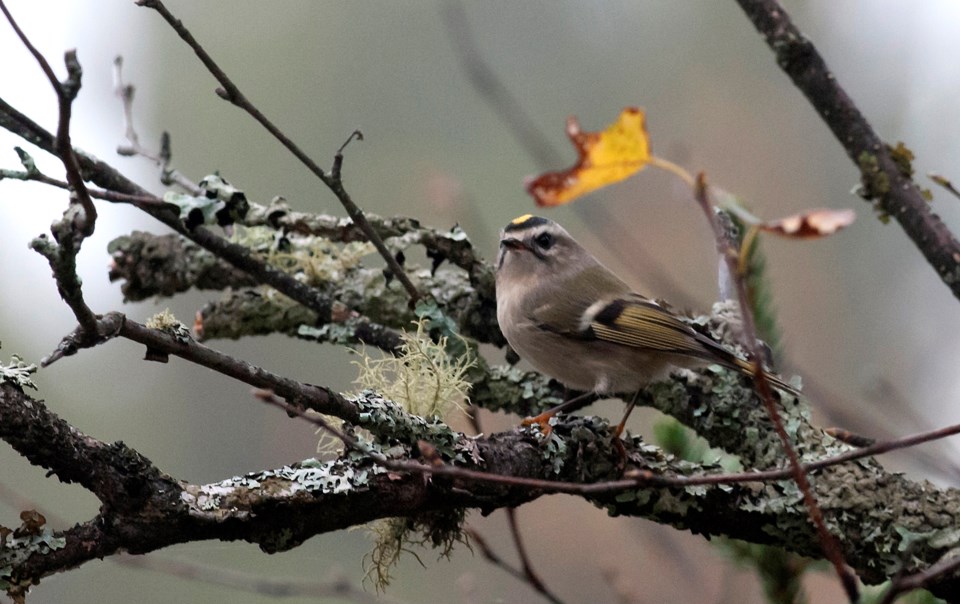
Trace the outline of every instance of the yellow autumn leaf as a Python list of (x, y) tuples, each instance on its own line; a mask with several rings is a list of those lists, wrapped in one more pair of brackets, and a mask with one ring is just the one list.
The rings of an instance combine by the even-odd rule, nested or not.
[(645, 125), (645, 117), (641, 108), (627, 107), (621, 113), (617, 121), (601, 132), (582, 132), (579, 123), (575, 117), (568, 118), (567, 133), (578, 153), (578, 162), (567, 170), (544, 173), (527, 185), (527, 190), (534, 198), (538, 206), (552, 206), (565, 204), (587, 193), (625, 179), (639, 171), (649, 163), (651, 158), (649, 140)]

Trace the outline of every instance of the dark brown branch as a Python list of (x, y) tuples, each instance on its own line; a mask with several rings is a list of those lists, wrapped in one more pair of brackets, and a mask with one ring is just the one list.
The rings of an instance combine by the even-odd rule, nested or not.
[(155, 9), (190, 47), (209, 71), (222, 86), (215, 91), (222, 98), (245, 111), (259, 123), (332, 191), (346, 210), (349, 217), (361, 227), (370, 242), (375, 246), (390, 270), (409, 293), (411, 308), (421, 296), (398, 261), (394, 258), (376, 232), (367, 221), (362, 211), (347, 192), (340, 177), (339, 167), (342, 163), (342, 154), (337, 163), (336, 174), (328, 174), (254, 105), (246, 97), (193, 36), (183, 23), (170, 12), (160, 0), (138, 0), (137, 5)]
[[(165, 361), (167, 356), (174, 355), (223, 374), (255, 387), (272, 390), (301, 407), (336, 416), (352, 423), (357, 423), (359, 419), (359, 409), (335, 391), (322, 387), (302, 383), (273, 373), (244, 361), (219, 352), (198, 343), (187, 337), (181, 337), (156, 329), (151, 329), (127, 318), (120, 313), (112, 312), (103, 316), (98, 322), (99, 343), (116, 335), (147, 346), (147, 359)], [(77, 331), (63, 339), (57, 350), (41, 362), (46, 366), (64, 356), (69, 356), (86, 346)]]
[(33, 464), (47, 469), (63, 482), (80, 484), (99, 498), (108, 509), (118, 512), (133, 510), (142, 506), (159, 484), (166, 484), (166, 488), (178, 488), (172, 479), (162, 474), (149, 460), (120, 442), (109, 444), (88, 437), (48, 410), (43, 405), (27, 396), (18, 388), (10, 384), (0, 383), (0, 437)]
[(875, 199), (883, 213), (896, 219), (954, 295), (960, 298), (960, 243), (931, 209), (909, 172), (892, 157), (889, 146), (883, 142), (839, 83), (813, 44), (793, 23), (789, 15), (777, 0), (736, 0), (774, 53), (778, 64), (813, 105), (862, 174), (863, 195)]

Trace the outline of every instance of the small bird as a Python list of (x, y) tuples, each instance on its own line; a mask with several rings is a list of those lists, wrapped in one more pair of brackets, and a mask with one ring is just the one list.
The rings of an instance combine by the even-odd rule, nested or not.
[[(566, 230), (552, 220), (527, 214), (514, 219), (501, 231), (496, 271), (497, 317), (501, 330), (512, 348), (540, 372), (584, 394), (523, 423), (538, 423), (549, 430), (548, 418), (589, 396), (636, 392), (646, 385), (667, 377), (675, 368), (695, 368), (718, 364), (753, 378), (756, 365), (735, 355), (708, 336), (693, 329), (660, 304), (637, 293), (582, 247)], [(795, 390), (777, 377), (764, 373), (774, 387), (796, 394)], [(614, 434), (619, 437), (626, 420), (626, 415)], [(636, 401), (636, 396), (626, 412), (628, 416)]]

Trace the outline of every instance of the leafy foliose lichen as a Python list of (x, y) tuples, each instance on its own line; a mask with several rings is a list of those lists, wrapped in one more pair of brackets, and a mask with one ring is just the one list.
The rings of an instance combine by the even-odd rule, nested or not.
[(37, 371), (38, 368), (36, 364), (26, 364), (19, 355), (13, 354), (11, 357), (11, 362), (7, 365), (0, 364), (0, 383), (9, 382), (14, 384), (21, 388), (30, 388), (35, 390), (38, 388), (29, 376)]

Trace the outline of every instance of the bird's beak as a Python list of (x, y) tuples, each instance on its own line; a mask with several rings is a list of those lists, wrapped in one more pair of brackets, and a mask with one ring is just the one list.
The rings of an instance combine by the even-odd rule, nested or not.
[(507, 237), (500, 240), (500, 248), (506, 248), (510, 250), (529, 250), (528, 246), (522, 240), (510, 237)]

